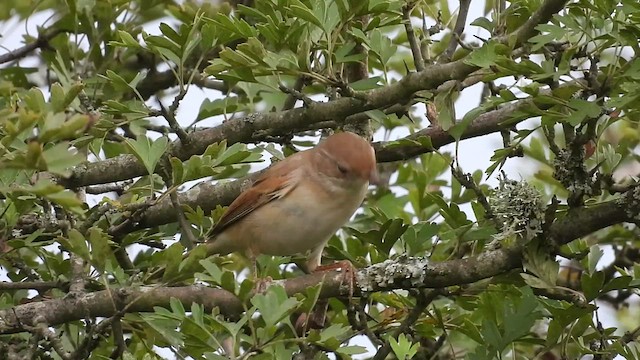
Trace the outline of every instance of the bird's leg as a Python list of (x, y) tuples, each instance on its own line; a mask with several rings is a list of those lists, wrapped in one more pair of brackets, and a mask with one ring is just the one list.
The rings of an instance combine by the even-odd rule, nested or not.
[[(351, 303), (354, 291), (354, 285), (356, 282), (356, 269), (350, 261), (344, 260), (331, 264), (320, 266), (320, 259), (324, 245), (323, 246), (312, 250), (304, 267), (305, 272), (309, 273), (313, 273), (321, 271), (329, 271), (341, 269), (343, 273), (342, 285), (346, 284), (348, 287), (348, 298)], [(327, 299), (319, 299), (312, 311), (308, 314), (301, 314), (295, 322), (295, 328), (299, 335), (305, 333), (308, 328), (319, 329), (324, 327), (326, 319), (326, 315), (328, 308), (328, 303)]]
[(259, 277), (257, 262), (257, 260), (256, 256), (253, 251), (249, 248), (248, 253), (248, 257), (252, 265), (252, 273), (255, 279), (258, 279)]
[[(295, 323), (295, 329), (299, 336), (305, 334), (308, 329), (320, 329), (324, 328), (326, 321), (326, 317), (328, 309), (328, 299), (319, 299), (310, 313), (304, 313), (299, 315)], [(354, 285), (356, 282), (356, 270), (352, 263), (346, 259), (335, 263), (321, 266), (308, 266), (313, 264), (308, 263), (307, 266), (312, 268), (311, 272), (330, 271), (341, 269), (343, 270), (343, 274), (342, 285), (346, 284), (348, 287), (348, 300), (350, 304), (352, 302)]]
[(247, 252), (247, 255), (252, 264), (252, 270), (253, 276), (255, 283), (254, 288), (256, 293), (264, 293), (267, 289), (271, 283), (273, 279), (269, 276), (262, 278), (259, 276), (256, 252), (249, 248)]

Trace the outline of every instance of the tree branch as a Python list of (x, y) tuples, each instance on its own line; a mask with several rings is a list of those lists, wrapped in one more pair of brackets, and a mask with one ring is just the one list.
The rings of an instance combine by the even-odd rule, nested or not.
[[(224, 183), (212, 184), (208, 182), (204, 182), (179, 195), (180, 204), (195, 208), (199, 206), (206, 212), (213, 210), (218, 205), (229, 205), (239, 194), (243, 186), (251, 182), (260, 173), (255, 173), (246, 178)], [(378, 143), (373, 144), (376, 151), (376, 156), (379, 162), (389, 162), (408, 159), (434, 150), (456, 140), (440, 127), (430, 127), (410, 135), (405, 139), (416, 140), (425, 136), (430, 138), (433, 148), (418, 144), (401, 146)], [(513, 114), (528, 108), (535, 108), (536, 105), (532, 99), (524, 99), (512, 103), (500, 109), (488, 112), (479, 116), (468, 126), (462, 137), (465, 139), (480, 136), (499, 131), (503, 128), (508, 127), (526, 118), (514, 118)], [(148, 208), (137, 227), (145, 227), (161, 225), (175, 221), (175, 213), (168, 198)], [(576, 80), (565, 84), (562, 86), (572, 86), (585, 84), (585, 80)], [(539, 103), (536, 108), (543, 110), (550, 107), (550, 103)], [(551, 90), (540, 90), (541, 95), (551, 94)]]
[(12, 61), (17, 60), (26, 56), (32, 51), (38, 48), (47, 47), (50, 40), (59, 34), (65, 32), (65, 30), (58, 28), (53, 29), (49, 29), (44, 32), (38, 36), (37, 40), (33, 42), (22, 47), (4, 54), (0, 56), (0, 64)]
[[(349, 116), (374, 109), (383, 109), (396, 104), (404, 104), (416, 91), (435, 89), (448, 80), (463, 80), (478, 67), (467, 64), (463, 59), (450, 63), (433, 65), (420, 72), (409, 74), (394, 84), (378, 89), (369, 91), (358, 97), (345, 97), (324, 103), (317, 103), (309, 107), (276, 112), (250, 114), (242, 118), (226, 122), (216, 127), (199, 131), (189, 134), (189, 147), (178, 141), (172, 144), (169, 155), (185, 160), (191, 156), (203, 153), (210, 144), (226, 140), (228, 144), (250, 140), (255, 132), (269, 129), (282, 136), (293, 131), (304, 131), (315, 123), (327, 121), (343, 121)], [(59, 180), (59, 182), (69, 188), (119, 181), (129, 179), (146, 174), (145, 168), (134, 156), (129, 154), (76, 167), (69, 178)], [(567, 0), (546, 0), (525, 24), (515, 32), (517, 36), (516, 46), (520, 45), (534, 34), (536, 25), (548, 21), (554, 14), (563, 8)], [(496, 41), (507, 43), (510, 36), (501, 36)]]
[[(201, 304), (209, 310), (217, 306), (226, 316), (236, 316), (243, 311), (243, 304), (232, 294), (223, 290), (196, 285), (183, 287), (128, 287), (94, 292), (72, 297), (30, 303), (0, 310), (0, 335), (25, 331), (37, 319), (51, 326), (80, 319), (87, 315), (93, 317), (110, 317), (124, 308), (129, 312), (153, 311), (154, 306), (169, 307), (171, 298), (176, 298), (187, 306), (194, 302)], [(503, 273), (522, 266), (520, 251), (516, 248), (503, 248), (487, 251), (475, 256), (432, 264), (427, 258), (402, 257), (373, 265), (358, 271), (356, 293), (416, 288), (440, 288), (471, 283)], [(640, 212), (640, 188), (635, 188), (623, 194), (619, 199), (586, 208), (576, 208), (569, 210), (565, 216), (551, 225), (548, 235), (550, 240), (561, 245), (617, 223), (633, 220)], [(335, 272), (317, 273), (273, 282), (283, 286), (289, 296), (301, 292), (313, 286), (322, 285), (320, 296), (324, 298), (349, 295), (350, 289), (344, 285), (344, 273)]]
[(405, 31), (407, 35), (407, 39), (410, 45), (415, 67), (417, 72), (424, 70), (424, 60), (423, 60), (419, 42), (416, 37), (411, 20), (411, 12), (413, 11), (415, 4), (413, 3), (408, 3), (403, 6), (402, 10), (403, 18), (403, 22), (405, 27)]
[[(543, 102), (538, 103), (531, 98), (519, 100), (498, 109), (480, 115), (470, 123), (463, 133), (461, 139), (466, 139), (481, 136), (500, 131), (500, 130), (511, 127), (529, 117), (530, 116), (523, 116), (523, 110), (528, 109), (537, 109), (541, 111), (548, 109), (552, 106)], [(422, 137), (429, 137), (434, 148), (430, 148), (419, 144), (401, 146), (379, 143), (373, 144), (376, 151), (376, 157), (378, 162), (389, 162), (409, 159), (434, 150), (448, 144), (452, 143), (456, 140), (440, 127), (428, 127), (405, 138), (408, 140), (416, 140)], [(571, 86), (586, 86), (586, 80), (582, 79), (568, 82), (560, 86), (560, 88)], [(551, 89), (539, 91), (541, 95), (551, 95)], [(531, 117), (536, 116), (532, 113)], [(518, 114), (517, 117), (513, 114)]]
[(464, 30), (469, 9), (471, 0), (460, 0), (460, 4), (457, 18), (456, 23), (447, 48), (442, 56), (442, 60), (446, 62), (451, 59), (456, 49), (460, 38)]
[[(277, 112), (255, 113), (227, 122), (215, 127), (194, 132), (189, 134), (189, 147), (179, 140), (171, 144), (169, 154), (184, 161), (193, 155), (202, 154), (210, 144), (226, 140), (229, 145), (239, 142), (246, 142), (252, 139), (253, 134), (260, 131), (268, 130), (279, 135), (284, 135), (294, 131), (305, 131), (315, 123), (332, 120), (337, 121), (344, 121), (348, 116), (374, 109), (385, 108), (398, 103), (405, 103), (417, 91), (436, 88), (443, 83), (452, 79), (460, 80), (478, 68), (465, 64), (463, 60), (450, 63), (432, 66), (419, 73), (411, 73), (398, 82), (386, 87), (368, 92), (364, 97), (346, 97), (323, 103), (314, 103), (312, 106)], [(66, 187), (71, 188), (125, 180), (146, 174), (144, 166), (133, 155), (127, 154), (105, 160), (81, 165), (76, 167), (69, 178), (58, 180)]]

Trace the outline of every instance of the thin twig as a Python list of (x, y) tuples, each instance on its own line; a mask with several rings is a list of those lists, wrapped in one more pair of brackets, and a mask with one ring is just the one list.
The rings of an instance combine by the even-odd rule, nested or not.
[(125, 220), (118, 224), (108, 228), (107, 233), (113, 237), (113, 241), (118, 245), (113, 246), (114, 255), (119, 265), (125, 270), (132, 270), (134, 266), (126, 251), (126, 248), (122, 246), (122, 238), (131, 232), (135, 229), (136, 222), (140, 220), (147, 209), (156, 203), (156, 199), (152, 199), (141, 203), (128, 204), (125, 209), (121, 209), (125, 212), (130, 211), (131, 215), (125, 217)]
[(179, 200), (176, 189), (172, 188), (173, 182), (171, 172), (171, 165), (166, 156), (163, 168), (165, 170), (160, 172), (164, 180), (173, 207), (179, 224), (182, 230), (180, 241), (186, 249), (191, 250), (197, 242), (197, 240), (193, 234), (191, 225), (188, 220), (187, 220)]
[(53, 331), (49, 329), (43, 317), (39, 317), (34, 320), (35, 326), (29, 327), (29, 331), (35, 334), (41, 338), (48, 340), (51, 346), (58, 355), (64, 360), (71, 360), (72, 358), (70, 353), (65, 350), (62, 341), (58, 335)]
[(77, 227), (78, 231), (83, 234), (86, 235), (91, 227), (105, 214), (113, 209), (112, 205), (107, 203), (99, 206), (87, 217), (88, 218)]
[(102, 321), (95, 326), (91, 326), (87, 329), (86, 334), (83, 340), (76, 349), (73, 354), (70, 355), (70, 359), (76, 360), (85, 359), (90, 355), (93, 350), (98, 347), (103, 336), (109, 329), (109, 326), (113, 325), (114, 319), (118, 319), (123, 315), (119, 312), (113, 316)]
[(70, 282), (69, 289), (70, 294), (80, 294), (84, 292), (85, 286), (85, 262), (81, 257), (76, 254), (72, 253), (70, 257), (71, 267), (71, 278)]
[(49, 46), (49, 41), (59, 34), (67, 31), (59, 28), (46, 30), (44, 34), (40, 34), (35, 41), (20, 48), (9, 52), (0, 56), (0, 64), (16, 60), (22, 58), (26, 56), (32, 51), (38, 48), (43, 48)]
[(411, 13), (414, 8), (414, 3), (409, 3), (404, 6), (402, 10), (403, 14), (403, 21), (408, 40), (410, 45), (413, 57), (415, 67), (418, 72), (424, 70), (424, 61), (422, 57), (422, 54), (418, 40), (415, 35), (411, 21)]
[(452, 35), (447, 48), (443, 54), (441, 58), (442, 62), (447, 62), (451, 60), (456, 49), (458, 44), (458, 40), (461, 36), (464, 30), (466, 21), (470, 6), (471, 0), (460, 0), (460, 4), (457, 18)]
[(179, 224), (182, 230), (180, 241), (186, 249), (191, 250), (196, 242), (198, 241), (193, 234), (191, 225), (187, 219), (181, 206), (176, 191), (171, 191), (170, 195), (170, 199), (174, 208), (176, 212), (176, 216)]
[(544, 126), (543, 129), (543, 133), (548, 142), (549, 148), (556, 157), (560, 156), (561, 151), (555, 141), (555, 130), (553, 126)]
[(126, 348), (126, 346), (122, 327), (121, 318), (120, 316), (114, 317), (112, 325), (112, 329), (114, 340), (115, 347), (110, 355), (110, 359), (116, 359), (121, 358)]
[(382, 340), (372, 332), (368, 325), (367, 320), (368, 316), (365, 311), (366, 301), (366, 297), (362, 297), (360, 305), (358, 308), (358, 315), (359, 325), (361, 330), (369, 339), (374, 345), (379, 346), (383, 345)]
[[(390, 339), (392, 338), (397, 339), (399, 335), (408, 331), (415, 323), (422, 314), (428, 305), (441, 293), (440, 289), (432, 289), (434, 290), (427, 291), (417, 298), (416, 304), (398, 328), (390, 335)], [(384, 345), (379, 348), (372, 360), (384, 360), (391, 351), (391, 345), (390, 341), (386, 341)]]
[(87, 194), (97, 195), (109, 192), (115, 192), (119, 195), (123, 194), (125, 189), (132, 181), (128, 181), (123, 183), (116, 183), (96, 185), (86, 187), (85, 190)]
[(39, 291), (44, 291), (55, 288), (64, 290), (69, 287), (69, 283), (62, 281), (45, 281), (13, 282), (6, 282), (2, 281), (4, 282), (0, 282), (0, 291), (5, 291), (27, 289), (31, 289)]
[(503, 224), (496, 218), (492, 208), (488, 202), (487, 198), (469, 173), (463, 173), (460, 167), (455, 166), (451, 163), (451, 171), (453, 176), (461, 185), (470, 190), (473, 191), (479, 204), (482, 206), (485, 211), (485, 218), (493, 221), (496, 226), (499, 230), (503, 228)]
[(171, 128), (167, 126), (162, 125), (150, 124), (145, 124), (141, 126), (148, 130), (160, 133), (164, 135), (171, 133)]
[[(282, 110), (283, 111), (289, 110), (294, 108), (295, 104), (299, 98), (295, 96), (291, 93), (289, 93), (283, 105)], [(302, 89), (304, 86), (306, 82), (306, 80), (304, 76), (299, 76), (296, 80), (295, 85), (294, 83), (293, 89), (299, 93)]]
[[(423, 21), (423, 30), (424, 34), (431, 36), (432, 36), (438, 33), (443, 30), (442, 17), (442, 12), (443, 11), (439, 10), (437, 15), (436, 22), (434, 25), (429, 28), (426, 28), (426, 21)], [(423, 15), (423, 19), (427, 19), (424, 17)]]
[[(289, 96), (297, 101), (297, 100), (301, 100), (303, 103), (305, 107), (307, 107), (311, 106), (314, 102), (313, 100), (295, 88), (289, 88), (284, 85), (283, 83), (279, 84), (279, 89), (283, 92), (289, 94)], [(298, 82), (295, 83), (294, 86), (298, 84)], [(301, 86), (300, 89), (302, 88)], [(295, 105), (295, 100), (294, 103)]]
[(179, 124), (175, 116), (175, 112), (179, 106), (181, 100), (185, 97), (187, 92), (185, 88), (181, 87), (180, 91), (176, 96), (171, 104), (168, 109), (163, 106), (162, 102), (158, 101), (160, 108), (160, 112), (169, 124), (173, 132), (176, 133), (181, 142), (186, 145), (190, 142), (190, 138), (186, 132)]

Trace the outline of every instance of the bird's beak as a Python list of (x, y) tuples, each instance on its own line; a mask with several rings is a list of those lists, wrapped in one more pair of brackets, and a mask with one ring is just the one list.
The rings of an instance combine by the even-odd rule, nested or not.
[(374, 168), (371, 172), (369, 178), (369, 184), (372, 185), (379, 185), (380, 179), (379, 180), (379, 175), (377, 170), (378, 169), (374, 167)]

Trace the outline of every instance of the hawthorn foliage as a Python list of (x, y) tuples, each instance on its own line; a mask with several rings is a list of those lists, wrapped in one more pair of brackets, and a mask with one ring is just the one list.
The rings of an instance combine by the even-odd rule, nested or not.
[[(636, 340), (640, 334), (636, 290), (640, 282), (638, 232), (640, 189), (637, 185), (640, 106), (640, 6), (636, 0), (403, 0), (256, 0), (252, 1), (140, 0), (4, 0), (0, 10), (0, 223), (0, 358), (25, 359), (174, 358), (336, 359), (516, 359), (639, 358)], [(323, 261), (348, 260), (358, 268), (350, 285), (340, 271), (306, 275), (293, 264), (303, 257), (259, 257), (259, 276), (273, 278), (272, 286), (257, 294), (249, 263), (242, 255), (212, 256), (197, 242), (261, 167), (315, 144), (322, 134), (345, 129), (373, 139), (383, 183), (373, 187), (356, 216), (328, 242)], [(493, 152), (488, 167), (466, 144), (472, 137)], [(518, 163), (525, 175), (502, 173)]]

